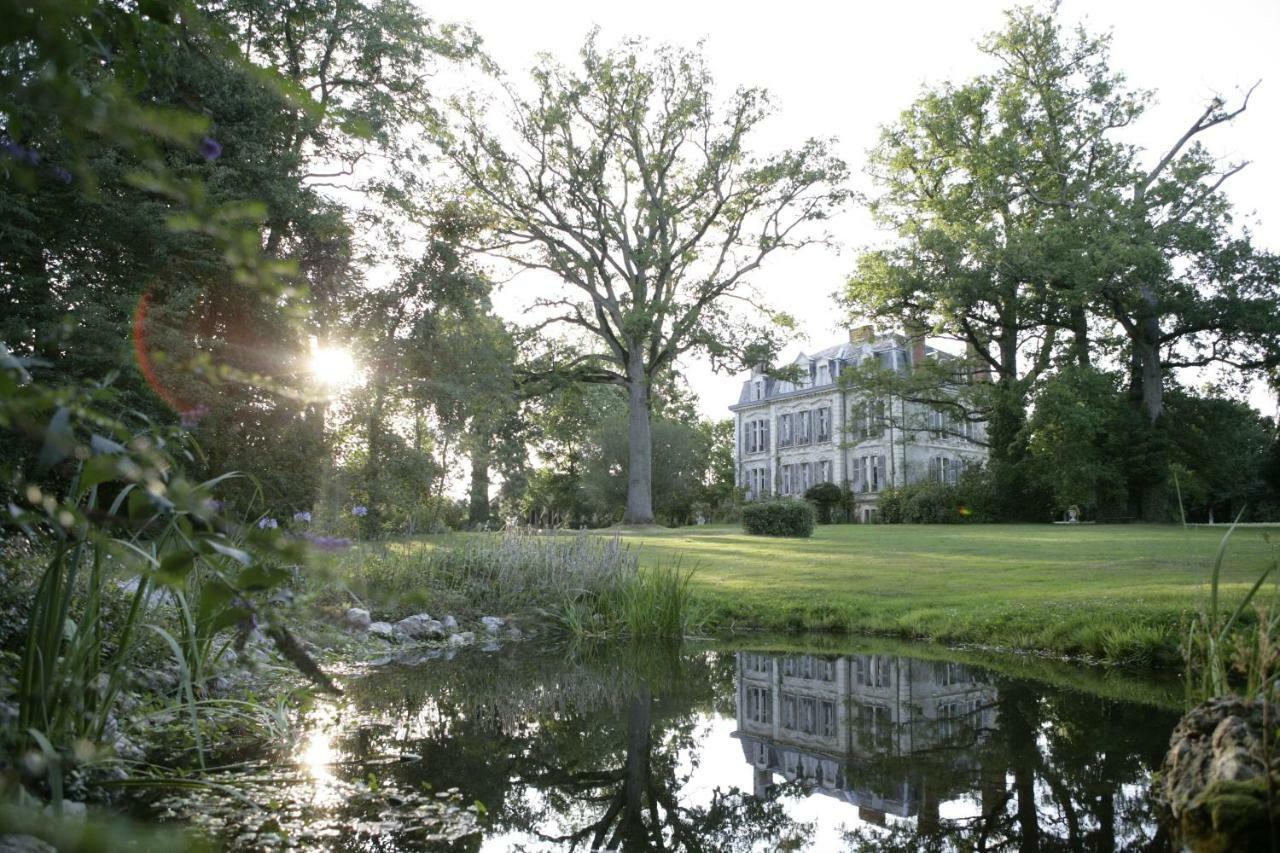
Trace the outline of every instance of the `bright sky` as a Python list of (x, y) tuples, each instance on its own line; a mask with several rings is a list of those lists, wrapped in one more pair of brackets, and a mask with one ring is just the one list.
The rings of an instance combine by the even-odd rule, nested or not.
[[(975, 41), (1000, 26), (1007, 3), (993, 0), (919, 0), (898, 2), (792, 0), (782, 3), (651, 0), (642, 4), (556, 0), (532, 3), (486, 0), (418, 0), (436, 20), (468, 22), (483, 36), (488, 52), (518, 82), (541, 51), (572, 62), (587, 30), (598, 24), (605, 44), (633, 35), (690, 46), (701, 39), (722, 93), (740, 84), (766, 86), (778, 101), (779, 117), (758, 140), (763, 151), (794, 145), (811, 136), (836, 136), (863, 189), (871, 189), (862, 173), (865, 153), (875, 142), (880, 128), (911, 103), (923, 85), (965, 79), (985, 69)], [(1248, 110), (1232, 126), (1213, 130), (1202, 138), (1216, 155), (1253, 163), (1227, 185), (1241, 219), (1250, 224), (1260, 245), (1280, 251), (1280, 49), (1280, 3), (1275, 0), (1142, 0), (1065, 0), (1060, 8), (1064, 21), (1083, 21), (1091, 32), (1113, 32), (1112, 68), (1123, 71), (1136, 88), (1157, 90), (1158, 101), (1137, 126), (1133, 139), (1152, 153), (1175, 140), (1216, 93), (1235, 103), (1241, 91), (1262, 79)], [(801, 329), (784, 358), (843, 340), (843, 321), (830, 297), (853, 268), (857, 249), (884, 241), (861, 210), (854, 209), (835, 224), (844, 251), (815, 250), (773, 258), (753, 281), (771, 303), (797, 316)], [(737, 396), (740, 377), (716, 376), (701, 362), (690, 362), (685, 370), (707, 416), (721, 418)], [(499, 311), (516, 319), (528, 301), (518, 278), (499, 298)], [(1251, 401), (1268, 414), (1275, 413), (1275, 403), (1260, 388)]]

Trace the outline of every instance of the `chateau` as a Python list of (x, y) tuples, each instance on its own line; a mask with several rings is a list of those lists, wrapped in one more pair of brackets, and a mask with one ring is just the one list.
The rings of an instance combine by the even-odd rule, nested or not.
[(886, 816), (918, 817), (922, 824), (938, 825), (941, 802), (978, 794), (981, 804), (975, 817), (1005, 802), (1005, 766), (986, 746), (998, 724), (998, 692), (976, 672), (956, 663), (930, 663), (889, 655), (859, 655), (844, 657), (784, 656), (739, 652), (737, 656), (736, 732), (747, 761), (754, 769), (754, 795), (767, 799), (777, 776), (811, 790), (857, 806), (861, 820), (884, 825)]
[(802, 496), (809, 487), (824, 481), (846, 486), (855, 494), (855, 521), (873, 521), (878, 493), (888, 486), (930, 481), (954, 483), (964, 467), (986, 463), (982, 425), (897, 398), (868, 400), (840, 386), (840, 373), (874, 359), (886, 369), (904, 373), (928, 359), (947, 359), (951, 356), (925, 344), (923, 336), (876, 335), (869, 325), (850, 330), (849, 342), (797, 357), (792, 364), (800, 375), (793, 381), (771, 378), (760, 365), (744, 383), (738, 403), (730, 407), (736, 418), (735, 449), (737, 485), (745, 491), (748, 501), (773, 496)]

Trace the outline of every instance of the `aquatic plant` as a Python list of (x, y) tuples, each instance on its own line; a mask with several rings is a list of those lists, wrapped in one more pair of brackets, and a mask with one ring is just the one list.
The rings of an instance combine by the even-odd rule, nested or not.
[(676, 565), (652, 568), (640, 566), (638, 550), (615, 538), (590, 534), (552, 535), (513, 531), (497, 535), (477, 535), (456, 539), (438, 548), (380, 544), (351, 551), (345, 563), (350, 591), (360, 600), (378, 599), (384, 606), (404, 611), (424, 607), (492, 613), (541, 613), (569, 634), (588, 636), (680, 636), (700, 625), (689, 589), (690, 572)]
[[(3, 733), (9, 750), (37, 755), (56, 812), (61, 808), (64, 772), (72, 765), (95, 760), (106, 738), (112, 712), (139, 644), (143, 619), (176, 622), (179, 630), (150, 626), (172, 652), (181, 675), (182, 700), (190, 714), (193, 735), (199, 745), (197, 696), (208, 662), (230, 643), (259, 624), (290, 661), (298, 662), (299, 652), (286, 629), (264, 617), (257, 598), (288, 583), (306, 551), (301, 542), (236, 522), (213, 509), (213, 491), (236, 473), (194, 483), (184, 475), (184, 463), (194, 461), (198, 450), (180, 427), (130, 426), (112, 415), (116, 398), (108, 383), (86, 388), (54, 388), (31, 380), (25, 363), (0, 347), (0, 426), (15, 428), (41, 450), (5, 522), (48, 555), (33, 596), (18, 677), (18, 716), (15, 727)], [(106, 619), (108, 603), (124, 592), (130, 604), (122, 619)], [(331, 687), (313, 662), (301, 670), (324, 687)]]
[(1220, 542), (1210, 573), (1207, 602), (1191, 618), (1184, 644), (1187, 689), (1192, 702), (1239, 691), (1246, 697), (1259, 696), (1273, 690), (1280, 677), (1280, 652), (1275, 641), (1280, 634), (1280, 613), (1273, 615), (1265, 608), (1255, 608), (1257, 619), (1251, 619), (1248, 610), (1264, 583), (1280, 568), (1280, 560), (1273, 559), (1262, 571), (1248, 591), (1227, 614), (1220, 591), (1222, 568), (1231, 538), (1244, 512), (1243, 508)]

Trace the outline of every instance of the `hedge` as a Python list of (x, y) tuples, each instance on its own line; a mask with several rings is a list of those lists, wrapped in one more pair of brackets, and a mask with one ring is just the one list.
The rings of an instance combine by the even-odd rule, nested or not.
[(744, 531), (748, 534), (787, 537), (808, 537), (812, 535), (815, 523), (814, 508), (804, 501), (791, 499), (780, 499), (764, 502), (752, 503), (745, 506), (742, 513)]

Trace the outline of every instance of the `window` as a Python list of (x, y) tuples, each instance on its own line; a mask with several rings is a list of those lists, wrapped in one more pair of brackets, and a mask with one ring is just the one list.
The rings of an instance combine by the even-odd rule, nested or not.
[(792, 495), (793, 471), (794, 465), (787, 464), (781, 466), (781, 474), (780, 493), (784, 495)]
[(946, 417), (942, 411), (934, 409), (928, 413), (928, 426), (931, 436), (936, 439), (943, 438), (947, 433)]
[(831, 425), (830, 408), (825, 407), (816, 409), (817, 429), (817, 442), (827, 442), (831, 440)]
[(859, 406), (856, 414), (858, 422), (859, 436), (863, 438), (879, 437), (884, 434), (886, 419), (886, 408), (883, 400), (873, 400)]
[(943, 456), (935, 456), (930, 459), (930, 478), (931, 482), (953, 485), (957, 483), (960, 466), (956, 460)]
[(833, 482), (833, 463), (829, 460), (825, 460), (818, 463), (819, 468), (818, 481), (824, 483), (829, 483)]
[(888, 708), (883, 706), (870, 704), (863, 704), (858, 706), (857, 720), (859, 732), (859, 739), (862, 744), (875, 748), (887, 748), (891, 746), (893, 732), (891, 715)]
[(972, 680), (967, 669), (964, 665), (955, 663), (936, 663), (935, 668), (935, 681), (942, 686), (949, 686), (968, 683)]
[(890, 673), (890, 662), (886, 656), (872, 655), (874, 656), (858, 656), (853, 659), (854, 667), (854, 681), (857, 685), (881, 688), (889, 686), (891, 682)]
[(818, 734), (827, 737), (834, 737), (836, 733), (836, 718), (835, 703), (830, 701), (821, 701), (819, 708), (819, 719)]
[(791, 414), (778, 415), (778, 447), (789, 447), (793, 446), (793, 418)]
[(758, 401), (764, 399), (764, 384), (763, 380), (757, 380), (753, 383), (752, 394), (752, 399)]
[(782, 693), (782, 718), (781, 723), (783, 728), (794, 730), (798, 730), (798, 697), (793, 694)]
[(819, 365), (817, 372), (817, 380), (816, 384), (821, 385), (826, 385), (830, 380), (829, 367), (826, 363)]
[(744, 424), (744, 447), (746, 453), (752, 453), (765, 452), (769, 450), (769, 420), (753, 420)]
[(813, 467), (811, 463), (803, 463), (799, 466), (800, 472), (800, 482), (798, 491), (802, 496), (813, 484), (813, 479), (812, 475)]
[(795, 439), (794, 443), (797, 445), (806, 445), (812, 442), (812, 411), (801, 411), (794, 414), (795, 422)]
[(888, 485), (887, 481), (886, 456), (882, 455), (868, 456), (855, 457), (853, 477), (854, 491), (860, 493), (877, 492)]
[(770, 492), (769, 475), (769, 468), (762, 466), (747, 469), (746, 485), (748, 499), (754, 499), (768, 496)]
[(746, 716), (752, 722), (759, 724), (768, 724), (772, 722), (772, 697), (769, 689), (752, 687), (746, 689)]

